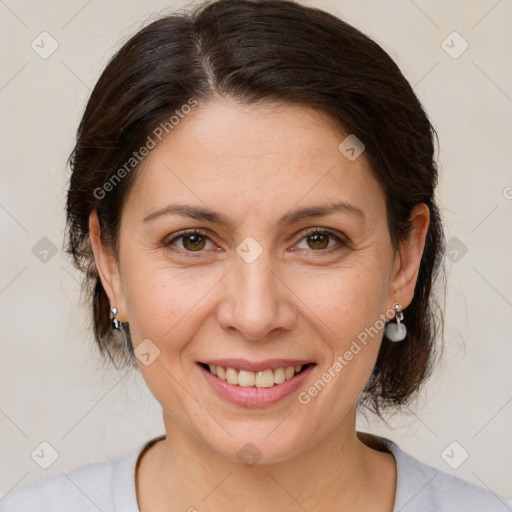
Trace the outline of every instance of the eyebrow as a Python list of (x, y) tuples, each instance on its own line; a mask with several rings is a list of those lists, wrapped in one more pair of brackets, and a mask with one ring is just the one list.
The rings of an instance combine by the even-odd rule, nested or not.
[[(297, 223), (303, 219), (327, 216), (336, 212), (340, 212), (356, 216), (366, 222), (365, 212), (358, 207), (350, 203), (344, 202), (333, 202), (324, 205), (312, 206), (300, 208), (287, 213), (280, 218), (278, 222), (279, 225), (288, 226)], [(183, 204), (171, 204), (152, 212), (148, 212), (142, 222), (148, 222), (164, 215), (168, 215), (172, 214), (210, 222), (224, 227), (228, 229), (233, 229), (233, 222), (227, 217), (206, 207), (202, 207)]]

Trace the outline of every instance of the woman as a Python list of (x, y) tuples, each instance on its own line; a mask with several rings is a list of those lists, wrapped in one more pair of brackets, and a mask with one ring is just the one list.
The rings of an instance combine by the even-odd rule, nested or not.
[(69, 249), (90, 290), (95, 337), (102, 353), (118, 363), (137, 366), (162, 409), (166, 433), (118, 459), (85, 466), (65, 476), (49, 477), (9, 493), (0, 503), (1, 511), (245, 511), (500, 511), (512, 505), (490, 491), (441, 472), (414, 459), (388, 439), (355, 431), (356, 412), (365, 408), (378, 414), (408, 404), (429, 376), (434, 359), (438, 320), (431, 288), (442, 273), (444, 234), (434, 194), (438, 178), (434, 155), (434, 130), (411, 88), (391, 58), (374, 41), (330, 14), (287, 1), (219, 0), (188, 14), (173, 15), (155, 21), (132, 37), (111, 60), (93, 90), (81, 122), (70, 162), (72, 170), (67, 202)]

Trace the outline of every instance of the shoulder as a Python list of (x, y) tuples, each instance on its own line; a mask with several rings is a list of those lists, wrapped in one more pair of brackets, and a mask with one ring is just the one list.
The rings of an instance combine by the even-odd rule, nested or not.
[(395, 457), (397, 465), (397, 485), (394, 510), (399, 510), (403, 512), (422, 512), (428, 510), (439, 512), (504, 512), (512, 510), (512, 501), (498, 495), (491, 490), (473, 484), (423, 463), (401, 450), (395, 443), (387, 439), (380, 438)]
[[(125, 507), (126, 512), (138, 512), (137, 508), (133, 509), (133, 502), (136, 504), (134, 475), (135, 465), (137, 459), (145, 444), (129, 453), (111, 460), (99, 462), (83, 466), (68, 473), (46, 477), (40, 480), (15, 489), (7, 493), (0, 501), (0, 512), (67, 512), (71, 511), (76, 512), (112, 512), (116, 510), (122, 510), (119, 505)], [(118, 503), (119, 499), (123, 500), (122, 504)]]
[(112, 506), (108, 502), (108, 491), (111, 480), (113, 464), (110, 460), (81, 467), (67, 474), (49, 476), (37, 481), (10, 491), (0, 502), (0, 512), (7, 512), (21, 511), (26, 512), (36, 511), (41, 512), (50, 511), (57, 512), (67, 510), (85, 511), (101, 509), (106, 512), (111, 510)]

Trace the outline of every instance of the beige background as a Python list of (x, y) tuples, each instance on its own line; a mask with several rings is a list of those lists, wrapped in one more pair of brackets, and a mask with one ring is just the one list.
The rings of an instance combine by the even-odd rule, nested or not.
[[(68, 177), (66, 162), (86, 99), (106, 62), (123, 40), (164, 9), (171, 11), (187, 4), (176, 1), (76, 1), (6, 0), (0, 2), (0, 31), (3, 35), (0, 76), (0, 92), (2, 156), (0, 198), (1, 253), (0, 280), (0, 325), (1, 347), (0, 376), (0, 497), (14, 487), (87, 464), (121, 455), (164, 431), (159, 408), (138, 374), (104, 368), (93, 345), (84, 307), (79, 305), (79, 277), (62, 253), (65, 190)], [(446, 358), (423, 392), (412, 413), (391, 419), (392, 428), (361, 421), (360, 428), (385, 435), (421, 461), (512, 498), (512, 353), (512, 246), (511, 242), (512, 198), (511, 145), (512, 94), (511, 67), (512, 2), (508, 0), (391, 0), (320, 0), (307, 3), (333, 12), (372, 36), (392, 55), (410, 81), (430, 115), (441, 139), (441, 181), (439, 194), (452, 256), (446, 261), (449, 281), (446, 326)], [(30, 454), (45, 440), (58, 451), (58, 459), (46, 470), (37, 466)], [(60, 46), (47, 60), (40, 57), (30, 45), (45, 30)], [(447, 54), (441, 43), (455, 30), (470, 46), (456, 59)], [(455, 459), (466, 449), (469, 459), (453, 470), (440, 455), (451, 442), (456, 441)], [(462, 49), (463, 40), (451, 35), (446, 42), (454, 53)], [(56, 254), (41, 252), (50, 242), (55, 245)]]

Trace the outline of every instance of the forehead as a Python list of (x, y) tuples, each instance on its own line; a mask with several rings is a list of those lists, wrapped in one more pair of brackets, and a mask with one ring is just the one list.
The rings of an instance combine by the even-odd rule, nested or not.
[(368, 221), (382, 213), (385, 206), (383, 191), (371, 172), (364, 154), (351, 162), (338, 147), (347, 136), (328, 115), (310, 108), (291, 105), (263, 104), (243, 106), (226, 99), (219, 99), (197, 107), (180, 121), (147, 156), (139, 168), (130, 194), (132, 206), (148, 214), (179, 198), (181, 202), (228, 212), (236, 216), (257, 212), (281, 212), (295, 206), (308, 206), (342, 201), (356, 205), (365, 212)]

